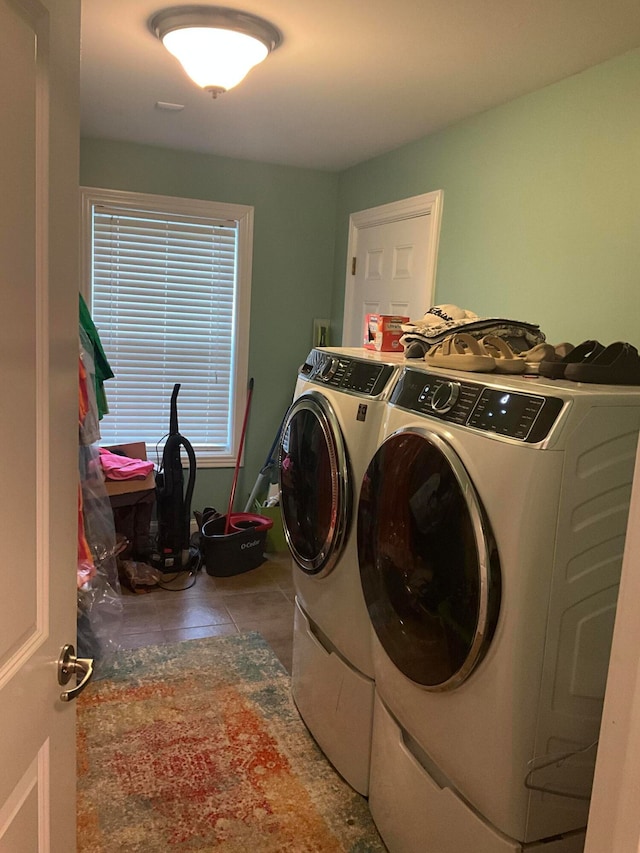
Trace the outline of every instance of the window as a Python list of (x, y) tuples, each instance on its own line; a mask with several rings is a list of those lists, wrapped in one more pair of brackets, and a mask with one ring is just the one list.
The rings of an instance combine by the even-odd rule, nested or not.
[(247, 384), (253, 207), (96, 189), (82, 189), (84, 267), (89, 288), (86, 298), (115, 378), (105, 383), (109, 413), (100, 423), (103, 444), (144, 441), (151, 453), (169, 430), (169, 406), (174, 383), (182, 384), (178, 398), (179, 430), (194, 446), (199, 466), (233, 465), (237, 451)]

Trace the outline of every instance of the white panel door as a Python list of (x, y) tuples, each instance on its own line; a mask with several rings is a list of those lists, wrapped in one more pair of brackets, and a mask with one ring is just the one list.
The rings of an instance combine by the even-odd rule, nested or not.
[(56, 665), (62, 645), (76, 642), (76, 566), (78, 375), (78, 274), (77, 270), (78, 170), (79, 0), (0, 0), (0, 281), (2, 328), (0, 339), (0, 446), (2, 450), (0, 501), (0, 540), (2, 544), (2, 594), (0, 598), (0, 853), (72, 853), (75, 849), (75, 717), (73, 704), (61, 702)]
[(441, 191), (360, 212), (351, 217), (349, 248), (349, 266), (345, 291), (345, 304), (342, 342), (344, 346), (362, 346), (366, 313), (377, 313), (408, 316), (412, 321), (421, 318), (433, 303), (435, 283), (435, 267), (440, 220)]

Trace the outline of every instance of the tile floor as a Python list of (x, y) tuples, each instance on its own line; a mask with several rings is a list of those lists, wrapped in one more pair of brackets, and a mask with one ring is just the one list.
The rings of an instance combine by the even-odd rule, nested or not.
[(157, 589), (145, 594), (135, 594), (123, 588), (123, 625), (121, 643), (124, 649), (212, 636), (223, 636), (250, 631), (260, 632), (290, 674), (291, 670), (294, 596), (289, 553), (267, 554), (267, 561), (256, 569), (229, 578), (215, 578), (200, 570), (194, 587), (179, 592)]

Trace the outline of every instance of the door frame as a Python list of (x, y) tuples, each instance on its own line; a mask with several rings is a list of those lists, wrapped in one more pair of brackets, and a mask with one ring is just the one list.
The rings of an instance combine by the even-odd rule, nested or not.
[(428, 247), (427, 272), (426, 286), (431, 285), (434, 293), (438, 250), (444, 193), (442, 189), (403, 199), (350, 214), (346, 269), (342, 335), (342, 346), (346, 345), (344, 340), (345, 330), (350, 328), (355, 308), (353, 302), (353, 282), (355, 277), (352, 260), (356, 256), (359, 230), (365, 228), (422, 216), (429, 216), (430, 236)]
[(640, 574), (638, 570), (638, 555), (640, 551), (640, 444), (637, 451), (612, 644), (587, 830), (585, 848), (585, 853), (595, 853), (607, 849), (614, 850), (618, 853), (638, 853), (640, 849), (640, 828), (636, 817), (640, 803), (640, 665), (636, 651), (640, 640), (640, 624), (637, 617), (637, 602), (640, 595)]

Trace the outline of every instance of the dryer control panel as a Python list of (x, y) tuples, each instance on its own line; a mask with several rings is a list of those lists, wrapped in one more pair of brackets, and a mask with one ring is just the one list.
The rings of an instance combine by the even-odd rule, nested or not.
[(401, 376), (391, 396), (390, 402), (406, 410), (452, 423), (471, 427), (531, 443), (539, 442), (546, 437), (564, 405), (564, 401), (559, 398), (524, 393), (503, 388), (496, 388), (477, 383), (456, 380), (407, 368)]
[(376, 397), (382, 393), (394, 372), (394, 368), (390, 365), (361, 359), (344, 356), (334, 353), (312, 350), (299, 372), (300, 377), (347, 392), (368, 397)]
[(338, 353), (324, 352), (317, 350), (311, 350), (305, 362), (300, 369), (299, 376), (303, 379), (334, 388), (338, 388), (342, 391), (364, 397), (377, 397), (383, 392), (394, 373), (394, 369), (392, 365), (342, 355)]
[(335, 353), (311, 350), (300, 370), (299, 374), (301, 378), (364, 397), (376, 397), (383, 392), (394, 373), (394, 368), (390, 365), (358, 358), (353, 358)]

